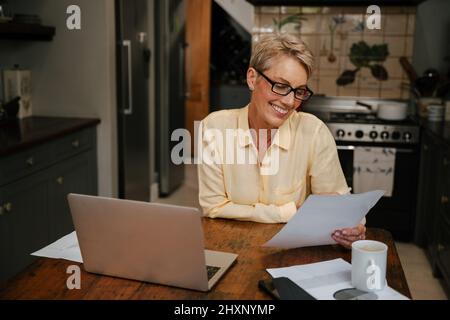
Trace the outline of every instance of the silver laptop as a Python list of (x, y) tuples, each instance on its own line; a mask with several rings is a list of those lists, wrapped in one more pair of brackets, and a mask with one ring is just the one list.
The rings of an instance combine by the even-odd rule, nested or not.
[(204, 250), (203, 231), (199, 209), (187, 207), (74, 194), (68, 194), (68, 200), (81, 251), (85, 270), (89, 272), (203, 291), (209, 291), (237, 258), (237, 254)]

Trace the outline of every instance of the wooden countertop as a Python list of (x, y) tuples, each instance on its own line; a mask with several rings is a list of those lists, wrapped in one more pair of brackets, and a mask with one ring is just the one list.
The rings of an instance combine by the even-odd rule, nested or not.
[(77, 118), (45, 117), (33, 117), (35, 116), (22, 119), (10, 120), (0, 123), (0, 156), (7, 156), (42, 143), (49, 141), (81, 129), (97, 125), (100, 121), (99, 119)]
[[(64, 260), (40, 258), (25, 270), (0, 288), (0, 299), (222, 299), (271, 299), (268, 295), (258, 288), (258, 280), (263, 279), (270, 279), (266, 269), (318, 262), (342, 257), (346, 261), (351, 262), (351, 251), (337, 245), (310, 247), (287, 250), (260, 247), (282, 228), (283, 224), (265, 224), (217, 219), (203, 218), (206, 248), (214, 250), (233, 252), (239, 255), (237, 261), (210, 292), (201, 292), (93, 274), (85, 272), (81, 266), (81, 289), (70, 290), (65, 286), (69, 274), (65, 273), (69, 265), (81, 264)], [(379, 229), (368, 229), (367, 238), (384, 242), (388, 245), (387, 278), (389, 286), (406, 296), (411, 297), (407, 282), (390, 232)]]

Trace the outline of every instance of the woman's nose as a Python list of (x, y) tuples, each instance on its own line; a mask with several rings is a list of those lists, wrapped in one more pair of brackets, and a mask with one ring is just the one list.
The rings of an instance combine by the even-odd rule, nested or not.
[(285, 96), (283, 96), (281, 100), (285, 106), (289, 107), (290, 108), (294, 108), (296, 105), (295, 98), (294, 94), (295, 95), (294, 91), (291, 91), (290, 93)]

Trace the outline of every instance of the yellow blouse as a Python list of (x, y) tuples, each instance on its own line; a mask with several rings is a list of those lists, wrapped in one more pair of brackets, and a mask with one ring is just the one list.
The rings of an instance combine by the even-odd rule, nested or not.
[[(212, 155), (207, 159), (199, 159), (198, 169), (199, 187), (199, 200), (205, 216), (213, 218), (227, 218), (268, 223), (276, 223), (287, 222), (302, 204), (309, 194), (332, 193), (345, 194), (350, 192), (341, 168), (334, 139), (325, 124), (312, 114), (294, 111), (277, 131), (261, 163), (258, 160), (258, 152), (249, 131), (248, 118), (248, 106), (240, 109), (224, 110), (209, 114), (200, 124), (199, 145), (204, 148), (200, 154)], [(218, 132), (222, 134), (223, 140), (217, 138)], [(233, 130), (241, 134), (232, 135)], [(213, 157), (222, 161), (212, 161)]]

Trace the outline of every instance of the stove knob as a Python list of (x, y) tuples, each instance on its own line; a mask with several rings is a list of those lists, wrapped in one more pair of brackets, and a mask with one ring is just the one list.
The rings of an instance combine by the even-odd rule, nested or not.
[(371, 131), (369, 134), (370, 138), (372, 139), (376, 139), (378, 137), (378, 133), (375, 131)]
[(396, 140), (400, 139), (400, 132), (396, 131), (395, 130), (392, 134), (392, 139)]
[(364, 132), (362, 130), (358, 130), (355, 132), (355, 136), (358, 138), (362, 138), (364, 136)]
[(341, 138), (345, 136), (345, 134), (344, 130), (340, 129), (336, 132), (337, 137)]
[(404, 132), (403, 136), (404, 140), (408, 140), (407, 141), (411, 140), (412, 136), (413, 135), (409, 132)]
[(389, 138), (389, 133), (386, 131), (382, 131), (380, 135), (382, 139), (386, 140), (387, 139)]

